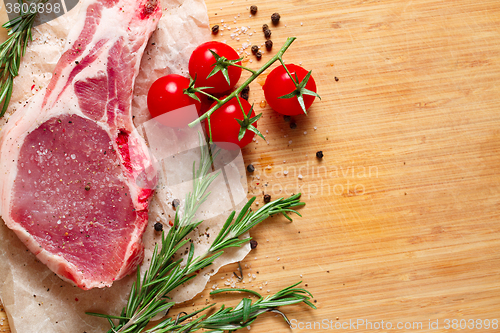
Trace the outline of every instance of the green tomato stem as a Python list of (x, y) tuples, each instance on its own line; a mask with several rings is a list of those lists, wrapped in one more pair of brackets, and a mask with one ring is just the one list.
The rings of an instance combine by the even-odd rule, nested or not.
[(244, 119), (243, 117), (243, 119), (246, 121), (248, 120), (248, 118), (245, 112), (240, 99), (237, 95), (236, 98), (240, 107), (241, 112), (242, 111)]
[[(211, 114), (231, 99), (236, 96), (247, 86), (275, 62), (278, 60), (283, 64), (282, 57), (283, 55), (296, 38), (297, 37), (289, 37), (285, 43), (275, 56), (274, 56), (257, 71), (252, 71), (253, 74), (241, 85), (235, 90), (230, 94), (222, 100), (218, 100), (217, 104), (204, 114), (200, 117), (189, 124), (189, 127), (194, 127), (198, 123), (205, 119), (210, 118)], [(210, 142), (212, 142), (211, 129), (210, 130)], [(210, 122), (209, 127), (210, 129)]]
[(257, 73), (256, 72), (256, 71), (247, 67), (240, 65), (235, 64), (231, 64), (231, 66), (238, 67), (248, 71), (252, 73), (253, 74)]
[(296, 88), (298, 88), (299, 83), (295, 81), (295, 80), (289, 71), (284, 62), (281, 58), (279, 60), (284, 68), (288, 75), (291, 79), (294, 84), (295, 84)]

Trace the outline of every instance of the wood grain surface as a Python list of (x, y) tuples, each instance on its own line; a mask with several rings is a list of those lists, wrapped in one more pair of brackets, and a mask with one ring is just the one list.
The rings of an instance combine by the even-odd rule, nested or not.
[[(322, 100), (314, 103), (308, 115), (293, 117), (294, 129), (267, 106), (261, 107), (263, 78), (251, 84), (250, 99), (264, 115), (259, 125), (268, 142), (259, 139), (244, 150), (245, 161), (257, 168), (249, 178), (252, 193), (262, 202), (263, 192), (274, 197), (301, 192), (307, 205), (299, 211), (304, 215), (290, 223), (282, 218), (273, 218), (256, 228), (253, 235), (260, 245), (244, 260), (247, 287), (262, 291), (266, 295), (301, 280), (314, 295), (318, 310), (295, 306), (283, 310), (296, 326), (295, 332), (316, 332), (328, 330), (367, 332), (390, 322), (393, 332), (429, 331), (429, 320), (434, 332), (453, 332), (453, 319), (467, 323), (470, 332), (500, 331), (499, 327), (485, 330), (485, 319), (500, 321), (500, 175), (500, 4), (497, 0), (469, 1), (374, 1), (323, 1), (301, 0), (280, 1), (206, 0), (212, 26), (223, 21), (233, 29), (225, 29), (214, 38), (238, 47), (248, 40), (259, 45), (265, 41), (260, 26), (265, 22), (271, 26), (275, 52), (288, 36), (298, 37), (285, 56), (285, 60), (312, 69)], [(179, 309), (187, 312), (210, 302), (235, 304), (239, 295), (207, 297), (210, 286), (231, 276), (237, 266), (231, 264), (215, 276), (203, 294)], [(251, 332), (289, 332), (286, 323), (274, 314), (267, 314), (251, 325)], [(234, 39), (230, 36), (236, 27), (249, 26), (253, 36), (241, 35)], [(270, 25), (270, 14), (280, 12), (282, 19), (277, 28)], [(0, 332), (10, 332), (4, 314), (0, 311)], [(258, 14), (250, 18), (248, 8), (252, 3), (258, 6)], [(257, 68), (258, 63), (253, 56), (247, 56), (248, 67)], [(323, 150), (324, 158), (320, 161), (314, 155)], [(249, 282), (247, 273), (256, 274), (256, 278)], [(265, 51), (262, 62), (271, 56)]]

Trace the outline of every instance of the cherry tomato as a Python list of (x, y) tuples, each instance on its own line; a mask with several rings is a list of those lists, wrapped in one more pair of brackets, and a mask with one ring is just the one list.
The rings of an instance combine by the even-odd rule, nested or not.
[[(240, 131), (240, 124), (234, 119), (236, 118), (242, 120), (244, 119), (241, 109), (235, 96), (212, 114), (210, 118), (212, 134), (212, 141), (222, 148), (232, 150), (238, 148), (243, 148), (251, 142), (255, 134), (251, 131), (247, 130), (242, 140), (238, 140), (238, 136)], [(239, 98), (247, 116), (251, 106), (246, 100)], [(209, 132), (208, 121), (205, 121), (206, 131), (207, 135)], [(249, 117), (252, 118), (256, 116), (253, 109)], [(256, 122), (251, 125), (258, 127)], [(216, 104), (215, 102), (212, 106)]]
[[(236, 60), (240, 58), (234, 49), (228, 45), (217, 41), (211, 41), (202, 44), (195, 49), (192, 54), (189, 61), (189, 72), (191, 77), (196, 79), (195, 85), (198, 87), (212, 87), (209, 89), (204, 90), (211, 94), (223, 93), (229, 90), (236, 85), (241, 75), (242, 69), (234, 66), (228, 66), (227, 70), (230, 81), (230, 85), (226, 80), (221, 70), (209, 78), (206, 77), (213, 71), (216, 60), (210, 50), (211, 50), (221, 57), (224, 57), (228, 60)], [(241, 62), (236, 62), (236, 64), (241, 65)]]
[[(297, 97), (295, 96), (285, 99), (279, 99), (279, 97), (290, 93), (297, 89), (296, 87), (283, 66), (279, 66), (271, 71), (271, 72), (267, 77), (264, 86), (263, 86), (265, 97), (269, 105), (276, 111), (284, 115), (296, 115), (303, 114), (304, 112), (300, 105)], [(287, 64), (285, 65), (294, 78), (296, 73), (301, 83), (308, 71), (301, 67), (293, 64)], [(305, 88), (316, 93), (316, 83), (311, 75), (305, 87)], [(303, 95), (304, 102), (306, 110), (310, 107), (316, 96), (307, 95)]]
[[(201, 103), (190, 97), (182, 92), (189, 87), (190, 80), (188, 78), (175, 74), (170, 74), (156, 80), (151, 86), (148, 92), (147, 101), (148, 108), (151, 115), (154, 118), (190, 105), (194, 105), (196, 107), (196, 111), (199, 112), (201, 107)], [(193, 115), (192, 112), (182, 112), (186, 110), (179, 110), (178, 112), (174, 112), (161, 121), (166, 125), (172, 127), (184, 127), (190, 122), (196, 119), (196, 114)]]

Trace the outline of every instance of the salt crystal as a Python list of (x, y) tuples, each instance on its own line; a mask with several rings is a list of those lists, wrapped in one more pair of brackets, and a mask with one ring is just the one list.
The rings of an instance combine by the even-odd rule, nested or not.
[(289, 140), (289, 144), (292, 144), (292, 140)]
[(303, 26), (303, 22), (301, 22), (300, 25)]
[(289, 173), (288, 172), (286, 169), (284, 172), (283, 170), (283, 173), (285, 176)]
[(76, 159), (76, 155), (75, 154), (72, 154), (70, 155), (71, 159), (74, 159), (72, 160)]
[(277, 257), (277, 261), (281, 260), (280, 259), (280, 257)]
[(314, 130), (317, 130), (317, 127), (315, 125)]
[(303, 177), (300, 173), (298, 176), (299, 179), (303, 179)]
[(225, 20), (221, 19), (221, 23), (224, 23), (224, 21)]
[(307, 135), (307, 131), (304, 131), (304, 135)]

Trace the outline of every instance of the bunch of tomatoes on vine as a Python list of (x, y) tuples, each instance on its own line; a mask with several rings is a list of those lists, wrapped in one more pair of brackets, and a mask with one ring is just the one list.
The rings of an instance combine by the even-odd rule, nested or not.
[[(300, 66), (284, 63), (282, 57), (295, 38), (289, 38), (278, 53), (274, 56), (259, 69), (255, 70), (242, 66), (241, 61), (236, 51), (230, 46), (224, 43), (213, 41), (207, 42), (197, 47), (192, 54), (189, 61), (189, 78), (174, 73), (160, 78), (153, 83), (149, 90), (147, 100), (148, 108), (153, 118), (190, 106), (195, 106), (199, 118), (193, 119), (188, 115), (179, 114), (170, 120), (168, 126), (177, 127), (193, 126), (200, 122), (204, 122), (205, 129), (210, 141), (222, 146), (226, 143), (234, 144), (242, 148), (251, 142), (255, 135), (263, 136), (257, 128), (257, 122), (263, 114), (256, 115), (253, 106), (246, 100), (239, 96), (240, 92), (275, 62), (279, 61), (281, 65), (272, 70), (267, 77), (263, 88), (266, 101), (278, 113), (291, 116), (306, 113), (315, 98), (320, 96), (316, 93), (316, 85), (311, 73)], [(236, 88), (242, 73), (242, 69), (250, 72), (251, 76)]]

